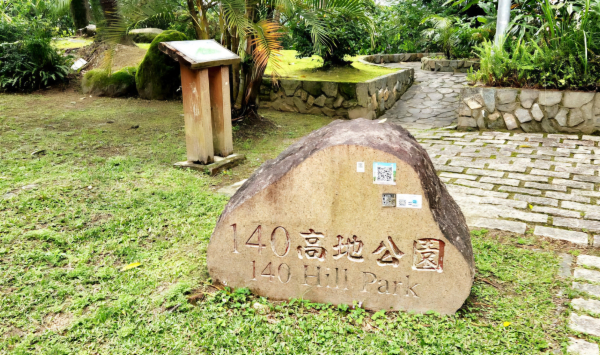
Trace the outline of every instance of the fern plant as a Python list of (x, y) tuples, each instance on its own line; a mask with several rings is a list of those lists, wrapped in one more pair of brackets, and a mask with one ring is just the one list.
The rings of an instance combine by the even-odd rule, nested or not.
[(69, 65), (72, 57), (63, 57), (56, 49), (51, 46), (49, 38), (35, 37), (19, 42), (0, 45), (0, 88), (4, 91), (31, 91), (66, 81), (69, 70)]

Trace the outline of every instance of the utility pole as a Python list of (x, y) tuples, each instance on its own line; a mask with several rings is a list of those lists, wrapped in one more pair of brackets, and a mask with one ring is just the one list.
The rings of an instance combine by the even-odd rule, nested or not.
[(500, 40), (505, 34), (507, 30), (510, 20), (511, 0), (498, 0), (497, 23), (495, 38), (495, 44), (498, 44)]

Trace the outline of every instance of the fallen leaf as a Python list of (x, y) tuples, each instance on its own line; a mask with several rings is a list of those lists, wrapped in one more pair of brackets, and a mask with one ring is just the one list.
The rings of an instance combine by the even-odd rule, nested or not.
[(122, 268), (121, 267), (121, 271), (126, 271), (141, 266), (141, 263), (137, 262), (133, 263), (131, 263), (127, 265)]

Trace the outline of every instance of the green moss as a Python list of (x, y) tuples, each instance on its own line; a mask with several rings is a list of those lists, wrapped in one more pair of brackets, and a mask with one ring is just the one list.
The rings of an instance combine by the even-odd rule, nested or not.
[(157, 36), (152, 42), (140, 66), (136, 75), (136, 84), (138, 92), (141, 98), (163, 100), (172, 98), (176, 96), (176, 92), (180, 85), (180, 73), (179, 64), (171, 58), (159, 50), (158, 46), (160, 42), (179, 41), (188, 40), (184, 33), (172, 30), (168, 30)]
[(136, 67), (126, 67), (110, 75), (104, 70), (96, 69), (88, 72), (84, 75), (82, 83), (82, 89), (85, 94), (91, 94), (95, 96), (106, 96), (113, 97), (134, 95), (136, 92), (136, 84), (135, 77), (137, 69)]
[(318, 56), (313, 56), (309, 58), (295, 58), (297, 52), (293, 50), (283, 50), (280, 62), (280, 68), (275, 68), (271, 65), (267, 67), (265, 75), (270, 75), (275, 72), (285, 79), (296, 79), (306, 81), (326, 81), (356, 83), (376, 78), (380, 76), (396, 72), (400, 69), (396, 69), (367, 65), (358, 61), (359, 57), (349, 57), (348, 60), (352, 61), (352, 65), (347, 67), (335, 67), (328, 69), (321, 69), (324, 60)]

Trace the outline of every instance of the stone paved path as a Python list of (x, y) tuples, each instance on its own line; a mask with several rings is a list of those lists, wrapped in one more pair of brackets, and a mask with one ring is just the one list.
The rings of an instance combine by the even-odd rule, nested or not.
[[(579, 255), (572, 275), (569, 269), (567, 276), (573, 276), (577, 281), (572, 282), (572, 288), (580, 292), (585, 296), (577, 298), (571, 300), (571, 305), (573, 309), (569, 321), (569, 328), (575, 332), (596, 336), (600, 336), (600, 300), (600, 287), (598, 284), (600, 281), (600, 272), (593, 269), (600, 269), (600, 257), (585, 255)], [(570, 337), (570, 344), (568, 348), (568, 354), (591, 355), (600, 355), (599, 345), (580, 339)]]
[(469, 226), (510, 231), (523, 234), (527, 229), (534, 229), (534, 235), (563, 240), (582, 245), (600, 245), (600, 175), (600, 156), (599, 137), (555, 134), (538, 134), (491, 132), (477, 132), (471, 133), (441, 130), (417, 131), (412, 130), (413, 134), (429, 154), (442, 180), (463, 211)]
[(384, 66), (395, 68), (403, 68), (412, 67), (415, 71), (415, 82), (396, 104), (385, 113), (381, 118), (387, 118), (392, 122), (397, 123), (408, 129), (426, 129), (446, 127), (456, 123), (458, 115), (458, 99), (460, 90), (466, 81), (466, 74), (441, 73), (421, 70), (420, 63), (410, 62), (406, 63), (389, 63)]

